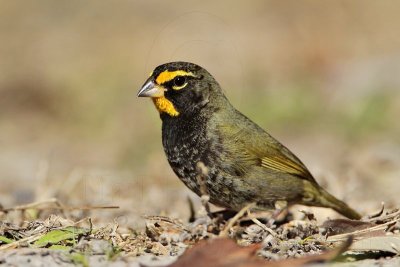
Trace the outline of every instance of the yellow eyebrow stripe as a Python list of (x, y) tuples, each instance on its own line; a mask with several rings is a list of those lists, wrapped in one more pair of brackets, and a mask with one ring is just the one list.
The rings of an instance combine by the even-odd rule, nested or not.
[(167, 70), (162, 72), (157, 76), (156, 81), (157, 85), (161, 85), (174, 79), (175, 77), (180, 76), (189, 76), (196, 77), (192, 72), (188, 72), (181, 70), (173, 71), (169, 71)]

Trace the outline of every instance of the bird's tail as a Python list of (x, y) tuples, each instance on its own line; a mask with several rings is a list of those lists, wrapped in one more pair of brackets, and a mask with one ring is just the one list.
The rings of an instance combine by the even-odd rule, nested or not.
[(329, 207), (346, 217), (350, 219), (357, 220), (361, 219), (361, 215), (356, 211), (350, 207), (344, 202), (338, 199), (329, 193), (325, 190), (321, 188), (320, 191), (321, 195), (319, 200), (323, 206)]
[[(314, 189), (310, 190), (315, 192), (310, 192), (314, 199), (306, 204), (311, 205), (331, 208), (344, 216), (350, 219), (357, 220), (361, 219), (361, 215), (358, 212), (351, 208), (344, 202), (338, 199), (319, 186), (318, 185), (316, 189), (313, 185)], [(306, 186), (306, 188), (311, 188), (307, 186)]]

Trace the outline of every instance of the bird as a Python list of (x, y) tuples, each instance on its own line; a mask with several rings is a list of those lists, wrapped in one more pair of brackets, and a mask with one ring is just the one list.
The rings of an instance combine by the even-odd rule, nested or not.
[[(307, 168), (293, 153), (258, 125), (239, 111), (231, 104), (217, 81), (205, 68), (190, 62), (177, 61), (163, 64), (155, 68), (138, 92), (138, 97), (150, 97), (158, 111), (162, 122), (162, 144), (168, 161), (173, 171), (188, 188), (200, 196), (204, 194), (202, 187), (206, 188), (210, 203), (236, 212), (252, 204), (256, 210), (273, 210), (279, 205), (290, 206), (296, 204), (329, 208), (350, 219), (357, 220), (362, 217), (359, 213), (321, 187)], [(206, 172), (199, 173), (199, 163), (206, 167)]]

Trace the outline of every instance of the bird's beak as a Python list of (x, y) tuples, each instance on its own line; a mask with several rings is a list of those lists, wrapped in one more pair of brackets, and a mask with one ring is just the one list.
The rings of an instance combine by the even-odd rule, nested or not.
[(164, 92), (167, 90), (165, 88), (159, 85), (155, 84), (152, 80), (148, 80), (142, 87), (139, 91), (137, 95), (139, 97), (160, 97), (164, 96)]

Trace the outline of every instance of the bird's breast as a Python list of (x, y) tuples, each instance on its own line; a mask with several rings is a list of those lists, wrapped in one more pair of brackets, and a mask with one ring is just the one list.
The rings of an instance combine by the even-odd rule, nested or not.
[(205, 126), (199, 121), (194, 120), (184, 123), (172, 120), (164, 120), (162, 128), (162, 139), (164, 150), (170, 165), (176, 174), (189, 188), (198, 193), (199, 189), (197, 178), (198, 174), (197, 167), (198, 162), (202, 162), (207, 166), (209, 159), (209, 153), (207, 153), (210, 146), (209, 140), (208, 140)]

